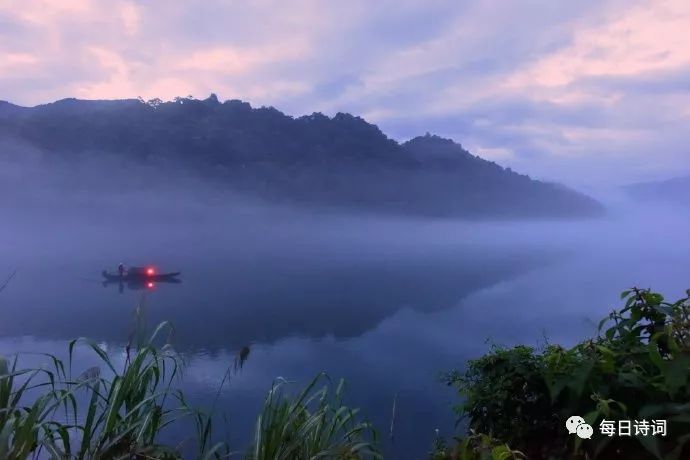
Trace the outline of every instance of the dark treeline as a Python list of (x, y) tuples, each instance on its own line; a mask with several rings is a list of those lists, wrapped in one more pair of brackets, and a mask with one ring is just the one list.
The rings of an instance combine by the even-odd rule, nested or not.
[(401, 144), (387, 137), (378, 127), (350, 114), (339, 113), (331, 118), (320, 113), (294, 118), (271, 107), (253, 108), (246, 102), (232, 100), (221, 103), (214, 94), (207, 99), (177, 98), (171, 102), (135, 100), (91, 101), (67, 99), (31, 108), (0, 102), (0, 141), (7, 145), (27, 144), (63, 158), (81, 155), (116, 154), (132, 162), (179, 166), (219, 180), (235, 190), (272, 201), (440, 216), (491, 217), (576, 217), (597, 215), (603, 210), (596, 201), (559, 185), (534, 180), (471, 154), (453, 141), (428, 134)]

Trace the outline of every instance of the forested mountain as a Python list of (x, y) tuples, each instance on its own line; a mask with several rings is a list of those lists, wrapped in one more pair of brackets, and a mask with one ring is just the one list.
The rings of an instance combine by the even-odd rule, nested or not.
[(271, 107), (252, 108), (248, 103), (236, 100), (221, 102), (213, 95), (207, 99), (178, 98), (172, 102), (133, 100), (94, 101), (67, 99), (29, 109), (0, 101), (0, 140), (8, 141), (0, 145), (27, 144), (57, 156), (68, 158), (86, 155), (115, 154), (133, 164), (171, 164), (223, 183), (237, 191), (275, 201), (324, 206), (355, 208), (372, 211), (445, 216), (485, 217), (566, 217), (589, 216), (601, 213), (602, 207), (592, 199), (561, 186), (534, 180), (472, 155), (453, 141), (428, 134), (400, 144), (384, 135), (378, 127), (350, 114), (339, 113), (331, 118), (320, 113), (294, 118)]
[(654, 201), (662, 201), (684, 205), (690, 207), (690, 176), (679, 177), (661, 181), (641, 183), (632, 185), (626, 187), (627, 192), (634, 198), (639, 200)]

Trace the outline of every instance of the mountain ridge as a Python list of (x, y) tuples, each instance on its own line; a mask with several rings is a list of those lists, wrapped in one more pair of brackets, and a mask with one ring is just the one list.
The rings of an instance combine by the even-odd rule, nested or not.
[(215, 94), (206, 99), (178, 98), (166, 103), (158, 99), (84, 100), (69, 98), (31, 107), (23, 107), (4, 101), (0, 102), (0, 138), (17, 139), (51, 153), (69, 157), (102, 151), (122, 156), (133, 162), (171, 161), (219, 180), (238, 190), (267, 198), (297, 203), (341, 206), (383, 211), (450, 216), (559, 217), (600, 215), (603, 208), (595, 200), (562, 186), (535, 180), (473, 155), (456, 142), (428, 133), (400, 143), (386, 136), (379, 127), (358, 116), (340, 112), (331, 117), (318, 112), (297, 117), (287, 115), (272, 107), (255, 108), (241, 100), (219, 101)]
[(690, 176), (679, 176), (671, 178), (655, 181), (650, 181), (633, 184), (624, 187), (625, 191), (634, 198), (647, 201), (662, 201), (690, 206)]

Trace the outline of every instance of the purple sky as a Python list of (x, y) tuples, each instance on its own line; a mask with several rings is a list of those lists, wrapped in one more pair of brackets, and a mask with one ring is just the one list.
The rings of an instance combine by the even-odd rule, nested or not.
[(0, 98), (23, 105), (35, 105), (66, 97), (93, 98), (170, 98), (189, 95), (203, 99), (213, 92), (223, 99), (241, 98), (255, 105), (272, 105), (290, 114), (351, 112), (379, 125), (389, 136), (402, 140), (428, 131), (455, 139), (473, 152), (539, 178), (549, 178), (580, 187), (611, 185), (690, 174), (690, 1), (585, 0), (383, 1), (168, 1), (62, 0), (56, 1), (0, 0)]

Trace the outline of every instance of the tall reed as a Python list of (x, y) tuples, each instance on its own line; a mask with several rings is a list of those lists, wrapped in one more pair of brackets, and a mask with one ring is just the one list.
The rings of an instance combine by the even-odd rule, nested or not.
[[(375, 448), (376, 432), (368, 422), (360, 421), (357, 409), (351, 409), (343, 404), (344, 380), (340, 381), (334, 392), (330, 381), (326, 375), (322, 373), (315, 377), (307, 387), (294, 398), (287, 396), (285, 392), (287, 381), (279, 378), (273, 385), (265, 401), (263, 410), (257, 421), (253, 447), (248, 457), (251, 460), (335, 459), (382, 458)], [(321, 382), (326, 381), (320, 388), (316, 386)]]
[[(172, 331), (170, 325), (164, 321), (145, 339), (126, 346), (124, 363), (120, 363), (94, 341), (84, 338), (69, 341), (67, 363), (52, 355), (45, 355), (51, 364), (45, 368), (18, 370), (18, 357), (11, 360), (0, 357), (0, 459), (50, 458), (55, 459), (181, 459), (183, 443), (169, 445), (161, 440), (161, 432), (185, 419), (193, 422), (195, 429), (191, 438), (196, 444), (195, 457), (201, 460), (227, 458), (233, 454), (226, 442), (214, 442), (213, 420), (216, 401), (229, 375), (230, 365), (221, 385), (209, 413), (192, 407), (186, 400), (184, 393), (174, 385), (182, 370), (182, 359), (169, 344), (160, 342), (164, 333)], [(360, 419), (358, 411), (343, 404), (343, 380), (334, 388), (327, 376), (321, 373), (293, 397), (287, 392), (287, 381), (279, 379), (273, 384), (257, 421), (251, 449), (245, 456), (252, 460), (337, 459), (382, 458), (375, 448), (376, 432), (370, 424)], [(84, 347), (97, 357), (100, 365), (87, 369), (73, 378), (74, 356), (77, 347)], [(246, 359), (248, 351), (240, 353)]]

